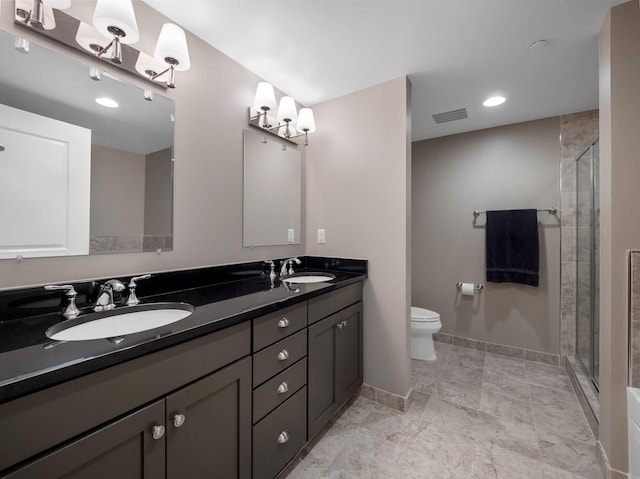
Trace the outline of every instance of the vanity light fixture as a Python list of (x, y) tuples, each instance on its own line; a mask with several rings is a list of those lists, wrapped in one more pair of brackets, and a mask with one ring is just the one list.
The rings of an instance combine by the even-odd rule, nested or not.
[(305, 135), (304, 146), (308, 146), (308, 134), (316, 131), (315, 120), (311, 108), (301, 108), (298, 113), (294, 98), (284, 95), (280, 100), (275, 119), (273, 115), (276, 105), (275, 96), (273, 86), (267, 82), (260, 82), (257, 87), (253, 105), (249, 115), (249, 124), (263, 129), (270, 133), (290, 141), (294, 138)]
[(175, 71), (187, 71), (190, 67), (190, 60), (185, 32), (177, 25), (170, 23), (165, 23), (162, 28), (156, 46), (154, 56), (155, 60), (166, 65), (166, 69), (160, 72), (147, 71), (153, 81), (165, 74), (168, 74), (167, 85), (170, 88), (175, 88)]
[(157, 41), (154, 58), (130, 46), (138, 41), (140, 37), (132, 0), (97, 0), (91, 26), (62, 11), (70, 6), (72, 0), (16, 0), (15, 22), (74, 48), (108, 61), (121, 68), (155, 83), (166, 82), (167, 88), (175, 88), (175, 71), (186, 71), (191, 67), (185, 32), (180, 26), (170, 23), (163, 24)]
[(94, 26), (100, 34), (111, 39), (107, 45), (99, 49), (96, 53), (98, 57), (106, 56), (109, 51), (111, 56), (105, 57), (115, 64), (122, 64), (122, 52), (121, 43), (128, 44), (135, 44), (139, 39), (139, 34), (136, 19), (131, 0), (97, 0), (92, 22)]

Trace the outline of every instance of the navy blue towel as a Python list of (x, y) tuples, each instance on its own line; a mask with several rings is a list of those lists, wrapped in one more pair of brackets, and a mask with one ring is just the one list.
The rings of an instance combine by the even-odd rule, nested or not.
[(486, 280), (490, 282), (513, 282), (537, 287), (539, 280), (539, 248), (537, 214), (537, 210), (533, 209), (521, 210), (486, 211)]

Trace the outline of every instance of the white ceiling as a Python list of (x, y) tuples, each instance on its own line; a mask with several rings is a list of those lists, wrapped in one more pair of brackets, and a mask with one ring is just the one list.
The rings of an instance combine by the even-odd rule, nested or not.
[[(596, 108), (598, 104), (598, 33), (608, 8), (624, 0), (270, 0), (144, 0), (150, 5), (303, 104), (309, 106), (407, 74), (412, 82), (413, 141)], [(436, 125), (430, 115), (466, 106), (469, 111), (468, 119)], [(490, 109), (482, 106), (482, 101), (492, 94), (501, 94), (508, 99), (503, 105)], [(540, 38), (548, 41), (547, 47), (529, 50), (529, 45)]]

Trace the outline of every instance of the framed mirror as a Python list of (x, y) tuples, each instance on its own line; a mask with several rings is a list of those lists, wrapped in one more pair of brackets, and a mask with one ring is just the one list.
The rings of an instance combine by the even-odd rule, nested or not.
[(301, 243), (302, 158), (301, 152), (294, 146), (288, 143), (280, 142), (274, 137), (267, 137), (257, 132), (244, 130), (243, 213), (243, 247), (295, 244)]
[[(174, 105), (172, 100), (121, 80), (81, 62), (33, 43), (27, 49), (19, 47), (14, 35), (0, 31), (0, 59), (5, 66), (0, 73), (0, 106), (28, 116), (27, 124), (44, 124), (43, 129), (29, 135), (48, 140), (37, 152), (19, 149), (34, 142), (24, 140), (24, 131), (19, 131), (15, 141), (2, 140), (16, 132), (5, 114), (4, 128), (0, 127), (0, 145), (7, 142), (0, 154), (8, 153), (11, 144), (11, 164), (0, 162), (0, 176), (10, 177), (12, 183), (26, 187), (0, 197), (3, 224), (11, 226), (0, 229), (0, 258), (14, 257), (21, 250), (28, 256), (46, 256), (171, 250), (173, 243), (173, 166)], [(57, 124), (69, 126), (71, 130), (88, 135), (89, 143), (73, 162), (64, 156), (67, 150), (78, 150), (77, 141), (53, 133)], [(73, 252), (57, 244), (75, 229), (67, 224), (79, 223), (80, 239), (73, 240), (79, 245)]]

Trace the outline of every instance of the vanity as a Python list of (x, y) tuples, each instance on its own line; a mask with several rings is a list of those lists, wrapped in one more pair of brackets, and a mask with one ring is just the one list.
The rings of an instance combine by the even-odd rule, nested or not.
[[(0, 337), (20, 334), (22, 338), (0, 352), (0, 472), (0, 477), (13, 478), (99, 477), (110, 478), (182, 478), (187, 477), (274, 478), (362, 385), (362, 285), (366, 275), (366, 261), (305, 257), (300, 270), (330, 272), (336, 278), (323, 283), (286, 283), (270, 279), (261, 262), (158, 274), (138, 285), (141, 302), (182, 301), (195, 306), (192, 316), (163, 327), (126, 336), (123, 340), (53, 341), (43, 335), (44, 328), (61, 319), (59, 312), (15, 318), (0, 323)], [(20, 316), (36, 290), (15, 291), (12, 299), (0, 294), (0, 311), (7, 312), (16, 304)], [(79, 306), (88, 303), (93, 285), (77, 283)], [(44, 305), (42, 297), (31, 303), (39, 311)]]

